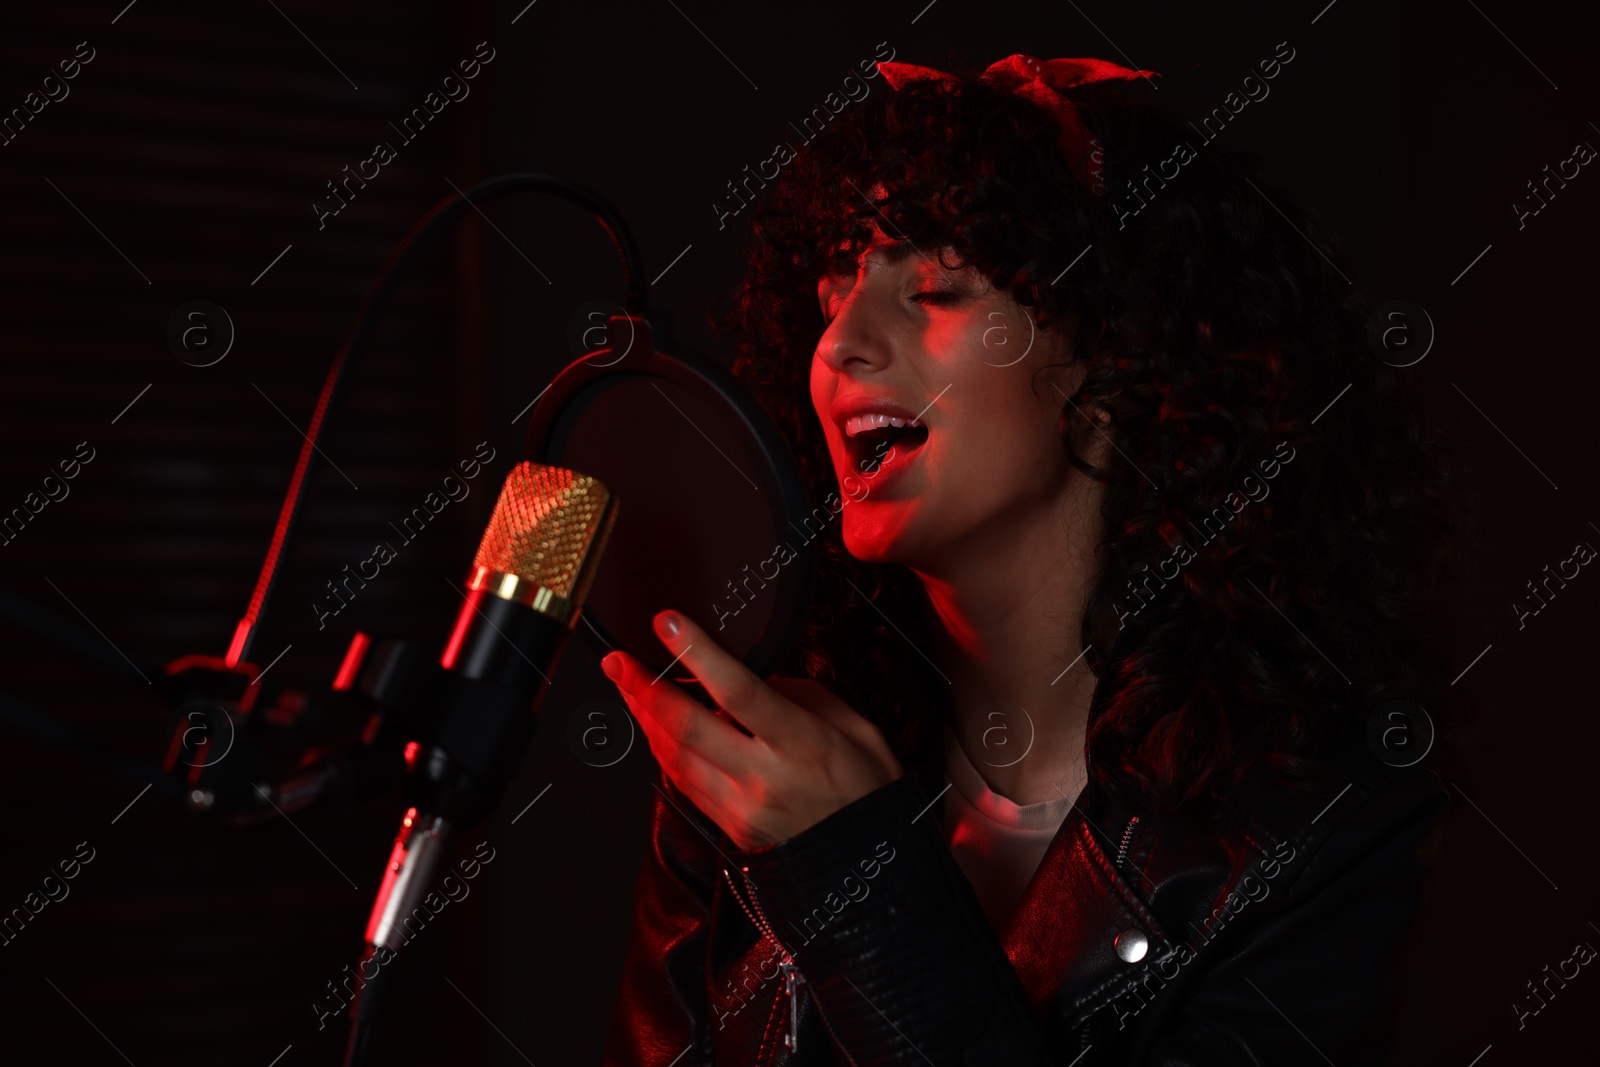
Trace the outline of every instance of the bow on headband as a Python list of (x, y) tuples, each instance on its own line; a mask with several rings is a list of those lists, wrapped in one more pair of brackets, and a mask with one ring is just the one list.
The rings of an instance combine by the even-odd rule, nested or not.
[[(1060, 127), (1059, 146), (1081, 184), (1097, 196), (1105, 193), (1102, 145), (1085, 129), (1076, 106), (1062, 91), (1095, 82), (1153, 77), (1154, 71), (1134, 70), (1093, 58), (1061, 58), (1043, 61), (1030, 56), (1015, 54), (991, 64), (981, 77), (1034, 101), (1056, 116)], [(930, 79), (952, 86), (958, 81), (953, 75), (931, 68), (904, 63), (878, 61), (875, 66), (895, 90), (912, 81)]]

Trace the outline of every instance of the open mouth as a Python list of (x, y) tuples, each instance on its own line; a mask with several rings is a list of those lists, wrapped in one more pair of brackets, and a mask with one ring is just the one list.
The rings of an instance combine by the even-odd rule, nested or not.
[(850, 418), (845, 426), (846, 442), (854, 469), (862, 474), (873, 475), (890, 456), (907, 457), (922, 447), (928, 441), (928, 431), (926, 426), (914, 420), (908, 423), (881, 416), (870, 416)]

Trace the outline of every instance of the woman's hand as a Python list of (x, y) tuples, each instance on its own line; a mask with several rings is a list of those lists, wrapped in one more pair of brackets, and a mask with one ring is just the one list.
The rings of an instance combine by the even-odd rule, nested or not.
[(904, 772), (878, 728), (813, 680), (774, 677), (764, 682), (719, 646), (697, 625), (681, 613), (662, 611), (653, 620), (659, 638), (695, 676), (721, 709), (753, 734), (751, 738), (663, 677), (657, 678), (636, 659), (621, 651), (609, 653), (601, 662), (645, 732), (653, 754), (674, 784), (727, 833), (742, 851), (790, 838), (859, 798), (900, 777)]

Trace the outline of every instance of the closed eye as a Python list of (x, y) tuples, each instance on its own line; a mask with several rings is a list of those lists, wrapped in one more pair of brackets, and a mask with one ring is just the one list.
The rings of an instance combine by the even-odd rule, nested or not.
[[(966, 298), (968, 294), (955, 290), (927, 290), (910, 294), (907, 299), (928, 306), (944, 307), (953, 305)], [(822, 300), (819, 308), (825, 330), (836, 316), (827, 314), (827, 300)]]

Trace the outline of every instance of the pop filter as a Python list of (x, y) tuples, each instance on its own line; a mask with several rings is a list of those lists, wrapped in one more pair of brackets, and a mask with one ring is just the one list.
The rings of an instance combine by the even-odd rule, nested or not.
[(811, 517), (797, 463), (777, 427), (747, 390), (716, 363), (673, 343), (660, 313), (642, 316), (619, 311), (607, 321), (606, 344), (564, 368), (539, 399), (530, 422), (525, 459), (582, 472), (601, 481), (619, 501), (615, 526), (578, 627), (601, 655), (619, 647), (658, 673), (675, 666), (652, 629), (653, 615), (667, 607), (688, 615), (757, 675), (765, 677), (781, 664), (798, 639), (810, 595), (814, 542), (827, 511)]

